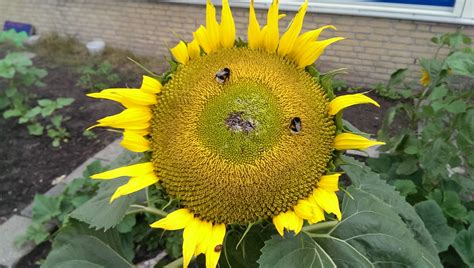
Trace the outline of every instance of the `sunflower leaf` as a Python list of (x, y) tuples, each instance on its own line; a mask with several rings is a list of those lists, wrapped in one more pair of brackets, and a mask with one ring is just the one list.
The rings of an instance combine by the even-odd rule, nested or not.
[(371, 195), (386, 204), (391, 210), (397, 214), (406, 227), (411, 233), (422, 251), (423, 257), (432, 264), (439, 264), (439, 259), (434, 241), (429, 232), (426, 228), (422, 220), (418, 215), (413, 207), (391, 186), (381, 180), (379, 175), (375, 173), (368, 167), (364, 164), (349, 157), (344, 156), (343, 161), (348, 164), (342, 166), (343, 169), (351, 179), (353, 186), (351, 186)]
[(291, 233), (287, 233), (284, 238), (277, 236), (273, 236), (271, 240), (266, 241), (265, 245), (262, 249), (262, 254), (258, 262), (261, 268), (274, 268), (307, 267), (336, 267), (336, 265), (333, 261), (331, 256), (330, 256), (308, 235), (303, 233), (296, 236)]
[(119, 236), (116, 230), (110, 230), (106, 232), (92, 230), (88, 228), (86, 224), (73, 220), (71, 225), (62, 229), (58, 234), (53, 245), (53, 249), (50, 253), (41, 267), (112, 267), (125, 268), (134, 266), (126, 260), (123, 255), (123, 251)]
[(363, 267), (390, 266), (425, 267), (441, 267), (436, 248), (430, 234), (416, 212), (393, 187), (387, 184), (376, 174), (363, 164), (349, 157), (344, 157), (345, 164), (343, 168), (352, 180), (352, 185), (346, 189), (347, 193), (344, 197), (341, 208), (343, 213), (342, 220), (334, 226), (324, 223), (304, 227), (302, 233), (296, 236), (286, 235), (285, 238), (275, 237), (265, 243), (259, 262), (262, 267)]
[[(110, 198), (119, 186), (125, 184), (128, 179), (123, 177), (108, 181), (101, 182), (97, 195), (72, 212), (70, 216), (87, 223), (93, 228), (106, 230), (116, 226), (124, 217), (131, 204), (136, 203), (141, 191), (119, 198), (110, 203)], [(110, 165), (113, 167), (131, 164), (140, 161), (143, 155), (134, 153), (123, 153)]]

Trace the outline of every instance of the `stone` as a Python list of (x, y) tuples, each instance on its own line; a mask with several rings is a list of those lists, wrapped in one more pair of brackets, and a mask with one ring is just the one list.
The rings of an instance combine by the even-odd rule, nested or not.
[(30, 252), (34, 247), (34, 245), (29, 243), (21, 247), (17, 247), (15, 244), (15, 239), (24, 233), (31, 222), (31, 219), (22, 216), (14, 215), (12, 217), (0, 226), (0, 266), (13, 267), (18, 261), (22, 257)]

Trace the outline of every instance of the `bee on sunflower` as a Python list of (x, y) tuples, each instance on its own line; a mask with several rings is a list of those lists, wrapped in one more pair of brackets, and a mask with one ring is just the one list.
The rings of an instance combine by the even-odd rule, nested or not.
[(286, 31), (280, 37), (278, 1), (274, 1), (269, 8), (266, 25), (261, 27), (257, 20), (252, 0), (250, 7), (247, 43), (237, 45), (234, 20), (227, 0), (223, 0), (220, 24), (216, 19), (216, 9), (209, 0), (206, 7), (206, 25), (198, 28), (193, 34), (194, 39), (188, 43), (181, 41), (169, 51), (179, 65), (169, 80), (161, 82), (145, 75), (140, 89), (106, 89), (88, 96), (120, 102), (125, 108), (121, 113), (101, 119), (93, 127), (105, 127), (123, 129), (122, 146), (133, 152), (149, 152), (150, 158), (148, 162), (122, 167), (94, 175), (93, 179), (111, 179), (123, 176), (130, 177), (129, 181), (116, 190), (110, 201), (159, 183), (170, 196), (179, 200), (179, 208), (150, 226), (172, 231), (183, 229), (183, 263), (186, 268), (192, 257), (204, 253), (206, 257), (206, 267), (215, 267), (219, 259), (226, 232), (226, 226), (230, 224), (249, 224), (261, 220), (271, 220), (282, 237), (285, 230), (300, 232), (306, 219), (310, 225), (325, 220), (325, 213), (342, 219), (337, 196), (339, 175), (332, 165), (340, 151), (351, 149), (364, 149), (381, 143), (343, 130), (338, 122), (343, 109), (352, 105), (369, 103), (378, 106), (377, 102), (363, 94), (353, 94), (336, 97), (326, 92), (305, 67), (312, 66), (328, 45), (344, 39), (340, 37), (318, 40), (322, 30), (336, 28), (329, 26), (301, 33), (308, 2), (304, 2)]

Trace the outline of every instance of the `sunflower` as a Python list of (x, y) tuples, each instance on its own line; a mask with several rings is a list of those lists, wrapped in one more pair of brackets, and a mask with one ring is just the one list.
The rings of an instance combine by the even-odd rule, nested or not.
[(430, 83), (431, 79), (429, 74), (423, 67), (421, 71), (422, 75), (419, 81), (422, 86), (427, 87)]
[(362, 93), (335, 97), (322, 88), (317, 79), (310, 74), (309, 68), (329, 45), (344, 38), (337, 37), (319, 41), (320, 33), (335, 26), (327, 26), (301, 33), (308, 2), (302, 5), (285, 33), (280, 36), (278, 1), (274, 1), (269, 8), (266, 25), (261, 27), (257, 20), (252, 0), (250, 8), (247, 42), (236, 40), (236, 30), (228, 0), (222, 0), (221, 22), (216, 21), (216, 9), (209, 0), (206, 7), (206, 25), (198, 28), (193, 34), (194, 39), (188, 43), (181, 41), (170, 51), (178, 67), (161, 81), (144, 75), (141, 87), (137, 89), (107, 89), (88, 96), (120, 102), (125, 108), (121, 113), (101, 119), (93, 127), (105, 127), (123, 129), (122, 146), (134, 152), (148, 152), (149, 158), (147, 162), (119, 168), (94, 175), (93, 179), (112, 179), (123, 176), (130, 177), (129, 181), (116, 190), (110, 201), (159, 183), (170, 196), (179, 200), (179, 208), (150, 226), (172, 231), (183, 229), (183, 263), (186, 268), (192, 257), (205, 253), (207, 267), (215, 267), (218, 262), (226, 232), (226, 226), (230, 224), (246, 225), (261, 220), (271, 220), (281, 236), (286, 231), (300, 232), (305, 221), (313, 224), (324, 220), (332, 214), (340, 221), (341, 213), (337, 196), (339, 173), (335, 172), (334, 163), (340, 151), (351, 149), (363, 149), (382, 143), (345, 131), (340, 125), (343, 108), (358, 104), (379, 104)]

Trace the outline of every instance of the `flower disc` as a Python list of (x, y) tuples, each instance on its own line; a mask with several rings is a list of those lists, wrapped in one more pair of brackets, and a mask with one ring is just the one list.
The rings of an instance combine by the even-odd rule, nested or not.
[[(290, 209), (300, 200), (310, 195), (317, 186), (318, 178), (325, 173), (327, 164), (332, 156), (335, 128), (333, 120), (328, 114), (328, 100), (323, 91), (311, 76), (292, 62), (273, 53), (245, 48), (219, 49), (219, 51), (193, 59), (186, 65), (180, 65), (170, 81), (163, 88), (153, 109), (151, 132), (152, 161), (162, 185), (170, 195), (179, 199), (183, 205), (201, 219), (217, 223), (246, 223), (277, 215)], [(230, 75), (216, 78), (216, 74), (227, 74), (222, 70), (228, 70)]]

